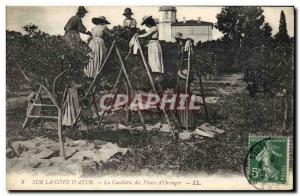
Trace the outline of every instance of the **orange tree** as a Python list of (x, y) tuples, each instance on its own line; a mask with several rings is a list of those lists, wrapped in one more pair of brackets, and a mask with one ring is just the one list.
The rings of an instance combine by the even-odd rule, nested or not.
[[(28, 25), (24, 27), (25, 35), (19, 33), (7, 31), (6, 33), (7, 41), (7, 50), (6, 54), (7, 66), (13, 66), (14, 68), (19, 70), (19, 73), (23, 74), (24, 78), (28, 80), (34, 90), (41, 87), (48, 95), (52, 102), (56, 106), (58, 113), (58, 134), (60, 146), (60, 155), (65, 158), (64, 151), (62, 133), (62, 117), (63, 93), (58, 93), (65, 91), (70, 80), (77, 80), (80, 84), (83, 80), (83, 67), (87, 64), (89, 59), (87, 55), (89, 51), (87, 44), (83, 43), (78, 43), (77, 47), (72, 47), (65, 42), (62, 36), (52, 36), (38, 30), (37, 26), (33, 25)], [(14, 75), (7, 75), (10, 77), (16, 79)], [(7, 72), (9, 73), (16, 73), (15, 72)]]

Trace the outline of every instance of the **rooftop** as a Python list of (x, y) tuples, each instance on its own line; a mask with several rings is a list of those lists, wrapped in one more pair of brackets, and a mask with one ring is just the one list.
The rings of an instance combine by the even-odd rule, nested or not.
[(177, 11), (176, 7), (172, 6), (161, 6), (160, 8), (159, 6), (159, 11), (175, 11), (176, 12)]
[(184, 23), (183, 21), (172, 23), (172, 26), (213, 26), (214, 24), (210, 22), (201, 21), (195, 20), (186, 20)]

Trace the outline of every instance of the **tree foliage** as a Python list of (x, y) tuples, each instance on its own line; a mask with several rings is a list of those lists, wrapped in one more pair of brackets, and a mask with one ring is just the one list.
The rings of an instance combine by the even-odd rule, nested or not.
[(260, 7), (253, 6), (249, 7), (245, 6), (241, 7), (229, 7), (231, 6), (222, 8), (221, 13), (217, 14), (217, 19), (216, 28), (224, 34), (224, 39), (229, 39), (232, 43), (232, 45), (236, 45), (240, 48), (244, 44), (249, 45), (257, 43), (255, 42), (253, 43), (254, 40), (260, 39), (263, 33), (262, 28), (265, 18), (263, 14), (264, 10)]
[(263, 33), (262, 36), (263, 34), (263, 39), (267, 42), (271, 42), (272, 40), (272, 30), (273, 30), (271, 26), (270, 27), (269, 23), (265, 23), (262, 28)]
[(236, 68), (240, 67), (240, 59), (241, 53), (243, 48), (250, 48), (255, 47), (261, 45), (264, 40), (265, 33), (270, 30), (268, 24), (266, 27), (267, 29), (263, 30), (264, 20), (263, 9), (260, 7), (255, 7), (253, 6), (249, 7), (245, 6), (241, 7), (232, 7), (230, 6), (222, 8), (221, 13), (217, 14), (217, 19), (216, 28), (221, 31), (224, 35), (222, 39), (225, 43), (229, 45), (229, 50), (225, 51), (226, 55), (230, 57), (228, 64), (231, 63), (231, 67)]
[(232, 7), (228, 7), (222, 8), (221, 13), (217, 14), (217, 22), (215, 26), (216, 28), (224, 34), (224, 38), (230, 39), (231, 40), (235, 42), (240, 40), (242, 38), (243, 28), (245, 20), (243, 16), (243, 7)]
[(29, 78), (40, 83), (49, 89), (53, 90), (55, 78), (61, 73), (68, 70), (68, 73), (61, 77), (59, 83), (62, 85), (58, 85), (56, 90), (62, 90), (72, 77), (79, 79), (84, 76), (82, 71), (84, 66), (90, 58), (87, 56), (89, 49), (86, 44), (82, 43), (75, 47), (71, 47), (64, 41), (62, 36), (51, 36), (43, 32), (39, 31), (35, 25), (28, 25), (23, 28), (26, 32), (24, 36), (18, 33), (7, 31), (7, 66), (14, 66), (18, 69), (23, 71)]
[(245, 74), (245, 80), (248, 81), (255, 82), (263, 92), (279, 92), (292, 86), (293, 60), (293, 44), (289, 39), (287, 32), (284, 11), (281, 12), (280, 19), (279, 31), (275, 36), (275, 42), (272, 36), (272, 29), (269, 23), (265, 23), (263, 12), (265, 11), (260, 7), (224, 7), (217, 16), (216, 28), (220, 30), (224, 35), (222, 39), (224, 43), (228, 44), (232, 49), (231, 51), (223, 51), (233, 58), (237, 55), (239, 59), (238, 62)]
[(283, 42), (288, 42), (289, 40), (289, 36), (287, 32), (287, 27), (285, 15), (283, 11), (281, 11), (279, 25), (279, 30), (277, 34), (275, 35), (275, 39), (280, 42), (282, 43)]
[(245, 80), (250, 82), (254, 82), (262, 92), (266, 94), (273, 95), (280, 92), (283, 92), (284, 89), (289, 91), (289, 92), (293, 91), (293, 68), (294, 64), (292, 56), (293, 56), (293, 46), (291, 45), (288, 49), (281, 46), (269, 47), (263, 46), (249, 50), (250, 53), (244, 54), (242, 63), (244, 70), (245, 76)]

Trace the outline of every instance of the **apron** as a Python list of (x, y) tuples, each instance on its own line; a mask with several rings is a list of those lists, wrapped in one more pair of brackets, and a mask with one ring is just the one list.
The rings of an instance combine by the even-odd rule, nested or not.
[(162, 51), (161, 46), (158, 40), (150, 40), (149, 44), (148, 45), (148, 62), (152, 72), (160, 73), (164, 73), (164, 66), (163, 62)]
[(63, 112), (62, 125), (65, 126), (71, 126), (75, 123), (76, 117), (80, 109), (78, 96), (77, 89), (78, 88), (73, 87), (69, 87), (68, 90), (67, 95), (63, 108)]

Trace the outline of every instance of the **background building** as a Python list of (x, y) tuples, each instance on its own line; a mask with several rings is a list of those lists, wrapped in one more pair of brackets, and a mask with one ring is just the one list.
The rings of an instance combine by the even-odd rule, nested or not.
[(174, 36), (176, 32), (180, 32), (182, 33), (184, 37), (188, 37), (194, 39), (195, 43), (199, 42), (199, 41), (203, 42), (207, 41), (212, 40), (212, 35), (213, 23), (209, 22), (201, 21), (201, 17), (198, 17), (198, 20), (186, 20), (183, 17), (183, 21), (178, 21), (176, 17), (176, 11), (177, 13), (176, 7), (172, 6), (163, 6), (159, 8), (160, 15), (159, 16), (159, 28), (160, 40), (170, 41), (173, 42), (175, 41)]

